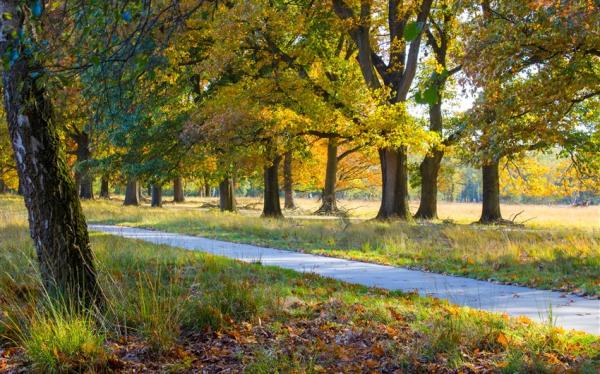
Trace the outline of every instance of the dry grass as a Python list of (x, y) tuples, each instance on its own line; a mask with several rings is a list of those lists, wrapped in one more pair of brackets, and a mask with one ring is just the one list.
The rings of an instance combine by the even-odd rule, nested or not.
[[(530, 223), (523, 227), (488, 227), (444, 222), (424, 223), (386, 223), (356, 219), (344, 220), (334, 217), (325, 218), (306, 215), (316, 206), (316, 201), (298, 200), (303, 208), (285, 213), (289, 218), (285, 220), (255, 219), (261, 210), (244, 209), (240, 214), (221, 213), (216, 209), (199, 208), (208, 202), (215, 204), (214, 200), (190, 199), (184, 204), (166, 204), (162, 210), (145, 207), (123, 207), (119, 200), (107, 201), (99, 200), (83, 203), (86, 214), (91, 221), (133, 226), (147, 227), (232, 241), (304, 251), (334, 256), (455, 274), (484, 279), (488, 279), (590, 295), (600, 295), (600, 232), (592, 223), (592, 214), (582, 214), (580, 218), (565, 220), (564, 225), (553, 224), (539, 225)], [(548, 223), (558, 219), (566, 211), (576, 214), (594, 211), (595, 207), (584, 208), (532, 206), (529, 210), (533, 214), (544, 212)], [(22, 202), (16, 197), (0, 198), (0, 214), (25, 216)], [(477, 211), (467, 209), (471, 204), (454, 204), (458, 216), (468, 217)], [(253, 203), (257, 199), (240, 199), (241, 207)], [(447, 205), (441, 205), (440, 210), (449, 209)], [(358, 208), (362, 202), (351, 202)]]
[[(63, 372), (122, 370), (127, 371), (188, 372), (228, 370), (232, 372), (303, 372), (380, 371), (437, 372), (481, 370), (515, 372), (575, 371), (592, 373), (600, 362), (600, 341), (597, 337), (518, 319), (449, 305), (443, 301), (349, 285), (315, 276), (228, 260), (212, 256), (105, 235), (92, 234), (92, 244), (97, 260), (101, 284), (108, 298), (106, 311), (94, 317), (98, 324), (93, 324), (85, 317), (61, 314), (59, 305), (40, 301), (41, 289), (31, 241), (28, 236), (26, 219), (16, 199), (1, 199), (0, 244), (0, 370)], [(197, 224), (200, 216), (203, 223), (220, 217), (215, 227), (228, 222), (228, 229), (254, 222), (254, 229), (280, 227), (281, 222), (214, 213), (200, 213), (193, 210), (122, 208), (113, 203), (86, 203), (88, 215), (93, 208), (100, 218), (142, 223), (179, 219)]]
[[(90, 221), (153, 228), (233, 241), (316, 253), (467, 276), (592, 295), (600, 295), (600, 231), (593, 226), (591, 214), (579, 219), (565, 220), (565, 225), (548, 224), (543, 226), (529, 224), (524, 227), (491, 227), (443, 222), (423, 223), (385, 223), (359, 219), (345, 220), (334, 217), (325, 218), (306, 215), (317, 205), (314, 201), (298, 200), (299, 204), (307, 203), (300, 209), (286, 213), (287, 220), (256, 219), (261, 210), (243, 210), (238, 214), (221, 213), (216, 209), (199, 208), (206, 200), (189, 199), (185, 204), (166, 204), (164, 209), (154, 209), (147, 207), (122, 207), (120, 201), (96, 201), (83, 203)], [(558, 219), (563, 211), (575, 213), (592, 212), (594, 208), (534, 207), (529, 210), (534, 213), (546, 212), (547, 222)], [(469, 217), (469, 204), (456, 204), (458, 216)], [(240, 205), (246, 205), (257, 199), (240, 199)], [(357, 208), (362, 202), (352, 202)], [(449, 207), (441, 205), (442, 211)], [(574, 226), (565, 227), (568, 222)], [(468, 223), (472, 219), (462, 219)]]
[[(525, 222), (527, 227), (540, 228), (576, 228), (590, 230), (600, 230), (600, 206), (578, 207), (567, 205), (502, 204), (501, 209), (505, 218), (509, 219), (518, 214), (515, 222)], [(449, 220), (459, 223), (468, 224), (478, 220), (481, 212), (481, 203), (439, 202), (438, 207), (439, 221)], [(340, 200), (338, 204), (340, 208), (348, 212), (349, 216), (353, 218), (370, 219), (375, 216), (379, 207), (379, 201), (371, 200)], [(321, 203), (318, 199), (295, 198), (298, 209), (285, 212), (286, 217), (297, 218), (323, 218), (311, 216), (312, 212), (316, 211)], [(165, 209), (195, 209), (208, 204), (217, 206), (219, 200), (212, 198), (197, 198), (193, 197), (181, 204), (165, 204)], [(242, 207), (239, 211), (245, 215), (259, 216), (262, 205), (262, 200), (258, 198), (238, 198), (238, 205)], [(416, 212), (419, 203), (412, 200), (410, 204), (412, 212)], [(114, 200), (120, 200), (119, 196)]]

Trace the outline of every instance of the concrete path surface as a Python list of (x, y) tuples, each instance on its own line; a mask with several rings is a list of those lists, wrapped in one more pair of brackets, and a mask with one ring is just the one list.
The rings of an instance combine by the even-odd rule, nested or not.
[(409, 292), (416, 290), (419, 294), (446, 299), (453, 303), (494, 312), (503, 312), (513, 316), (526, 316), (534, 320), (548, 322), (550, 310), (556, 325), (600, 335), (600, 300), (592, 300), (581, 297), (554, 292), (509, 285), (501, 285), (489, 282), (374, 264), (289, 251), (228, 242), (199, 237), (126, 227), (103, 225), (89, 225), (90, 229), (124, 237), (193, 250), (201, 251), (248, 262), (259, 261), (263, 264), (304, 272), (312, 272), (324, 276), (355, 284)]

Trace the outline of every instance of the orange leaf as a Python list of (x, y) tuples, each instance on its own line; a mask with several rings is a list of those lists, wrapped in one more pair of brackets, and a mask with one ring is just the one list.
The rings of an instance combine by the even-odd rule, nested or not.
[(373, 354), (380, 357), (384, 355), (385, 353), (383, 349), (379, 344), (375, 344), (372, 349)]
[(503, 333), (499, 333), (496, 340), (498, 340), (496, 341), (502, 345), (502, 346), (507, 347), (508, 347), (509, 343), (508, 338)]
[(557, 358), (557, 356), (551, 353), (544, 353), (544, 356), (547, 358), (547, 362), (551, 364), (558, 364), (562, 363), (560, 359)]

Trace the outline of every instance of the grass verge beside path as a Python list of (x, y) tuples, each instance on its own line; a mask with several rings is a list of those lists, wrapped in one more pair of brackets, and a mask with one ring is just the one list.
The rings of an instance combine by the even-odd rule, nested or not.
[(372, 221), (347, 224), (340, 220), (273, 220), (219, 212), (188, 209), (153, 209), (145, 207), (123, 208), (119, 202), (96, 201), (83, 204), (90, 222), (126, 225), (201, 236), (215, 239), (273, 247), (412, 268), (488, 280), (493, 280), (596, 297), (600, 296), (600, 231), (562, 228), (529, 229), (485, 227), (474, 225), (459, 225), (439, 223), (385, 223)]
[(245, 264), (219, 257), (100, 234), (91, 234), (92, 244), (97, 260), (101, 284), (108, 298), (106, 311), (100, 315), (82, 316), (46, 298), (40, 288), (32, 246), (24, 217), (0, 220), (0, 371), (23, 369), (42, 372), (124, 370), (171, 372), (199, 371), (214, 372), (224, 370), (253, 373), (290, 372), (391, 372), (395, 370), (414, 372), (498, 372), (552, 372), (569, 370), (594, 373), (600, 363), (600, 338), (533, 322), (450, 305), (435, 299), (350, 285), (316, 276), (253, 264)]

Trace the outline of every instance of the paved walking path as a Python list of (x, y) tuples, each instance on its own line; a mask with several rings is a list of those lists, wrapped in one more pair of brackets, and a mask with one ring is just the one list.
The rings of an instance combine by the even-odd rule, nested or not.
[(593, 300), (571, 295), (516, 286), (502, 285), (489, 282), (374, 264), (289, 251), (228, 242), (199, 237), (126, 227), (103, 225), (90, 225), (89, 229), (129, 238), (143, 240), (148, 242), (201, 251), (249, 262), (259, 261), (263, 264), (304, 272), (309, 272), (351, 283), (394, 290), (409, 291), (416, 291), (420, 294), (446, 299), (453, 303), (495, 312), (504, 312), (513, 316), (523, 315), (535, 320), (548, 322), (550, 309), (557, 325), (590, 333), (600, 335), (600, 300)]

